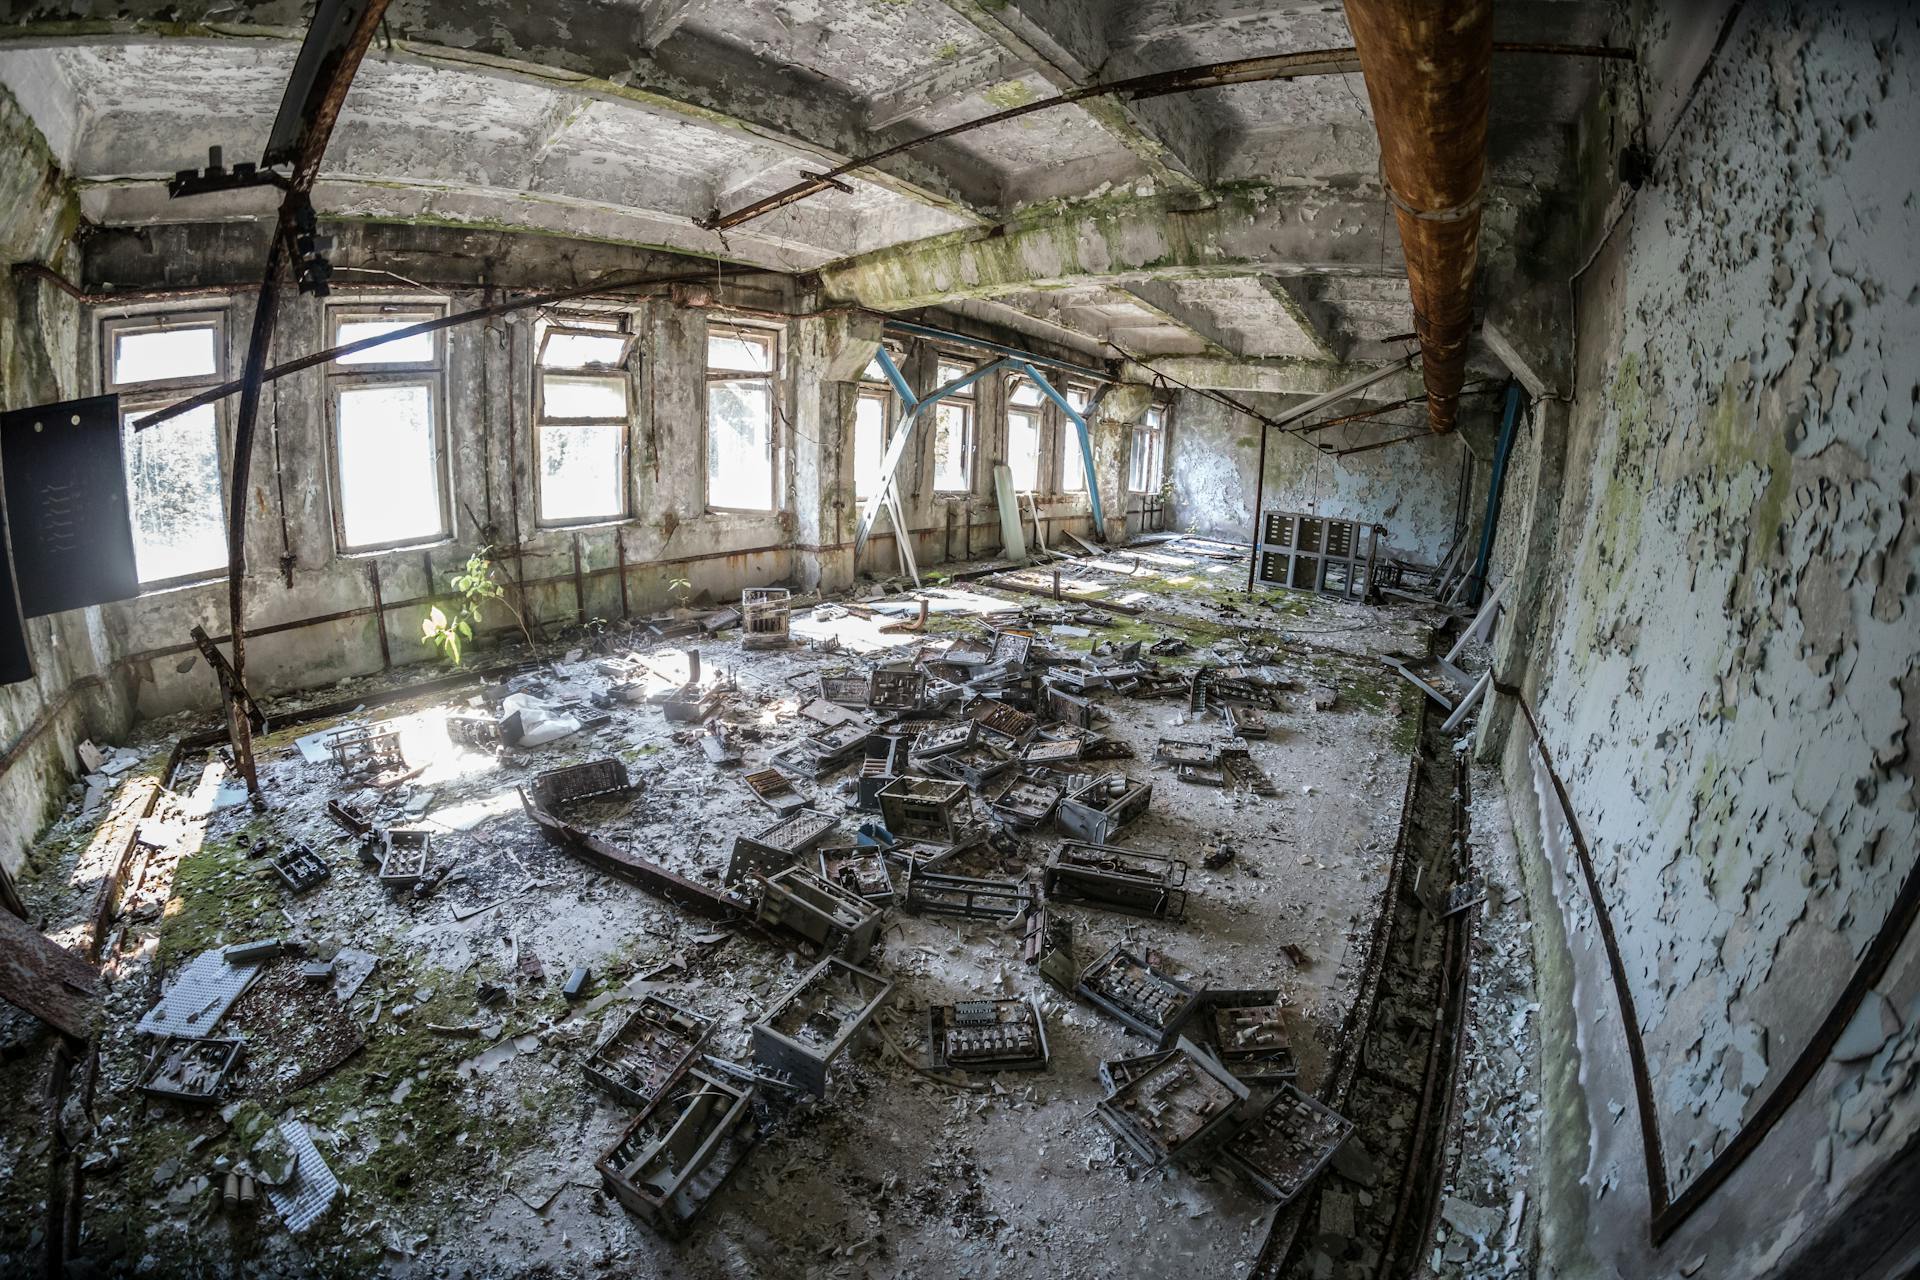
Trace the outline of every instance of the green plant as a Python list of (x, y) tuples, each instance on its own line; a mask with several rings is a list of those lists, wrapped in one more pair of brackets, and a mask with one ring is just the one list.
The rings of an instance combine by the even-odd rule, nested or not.
[(691, 596), (691, 583), (689, 579), (684, 577), (675, 577), (670, 580), (668, 587), (669, 593), (681, 608), (687, 607)]
[(515, 618), (530, 648), (533, 640), (523, 615), (507, 600), (504, 589), (495, 576), (496, 567), (490, 556), (491, 546), (483, 546), (469, 557), (463, 569), (452, 578), (451, 586), (459, 601), (450, 615), (438, 605), (432, 605), (422, 623), (422, 643), (432, 645), (457, 667), (462, 665), (466, 645), (473, 635), (473, 625), (489, 601), (497, 602)]

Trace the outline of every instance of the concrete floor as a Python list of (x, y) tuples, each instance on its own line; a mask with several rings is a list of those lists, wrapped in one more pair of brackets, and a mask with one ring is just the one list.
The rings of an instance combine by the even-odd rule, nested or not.
[[(733, 772), (719, 771), (652, 706), (618, 709), (610, 726), (498, 760), (448, 746), (441, 719), (462, 697), (408, 701), (349, 721), (398, 720), (420, 776), (380, 798), (384, 825), (426, 796), (459, 871), (422, 903), (391, 896), (360, 866), (323, 809), (344, 787), (332, 764), (308, 763), (290, 740), (315, 724), (269, 738), (260, 761), (270, 812), (218, 804), (217, 765), (178, 806), (178, 839), (145, 870), (116, 953), (83, 1250), (141, 1274), (230, 1265), (240, 1273), (390, 1270), (393, 1274), (876, 1275), (1237, 1274), (1257, 1251), (1272, 1207), (1224, 1169), (1146, 1171), (1095, 1120), (1099, 1061), (1146, 1048), (1107, 1017), (1056, 992), (1021, 963), (1018, 931), (890, 911), (870, 965), (897, 981), (882, 1030), (837, 1070), (829, 1097), (765, 1139), (684, 1242), (664, 1243), (601, 1191), (593, 1166), (630, 1114), (581, 1078), (580, 1062), (636, 995), (654, 990), (718, 1019), (712, 1052), (748, 1058), (747, 1026), (811, 963), (752, 933), (722, 930), (582, 865), (540, 840), (512, 789), (539, 769), (614, 754), (646, 782), (640, 799), (579, 816), (601, 834), (694, 876), (717, 875), (735, 836), (770, 820)], [(1303, 1086), (1312, 1088), (1349, 1004), (1397, 824), (1405, 766), (1406, 699), (1364, 655), (1425, 644), (1419, 619), (1287, 595), (1253, 607), (1226, 591), (1220, 561), (1149, 549), (1074, 573), (1065, 585), (1148, 610), (1116, 631), (1186, 634), (1227, 651), (1251, 625), (1275, 629), (1299, 684), (1337, 687), (1337, 708), (1316, 713), (1305, 691), (1288, 693), (1274, 738), (1251, 749), (1279, 792), (1265, 799), (1184, 784), (1150, 762), (1153, 739), (1188, 728), (1184, 699), (1099, 698), (1137, 758), (1114, 766), (1155, 783), (1153, 807), (1120, 841), (1191, 860), (1191, 906), (1180, 924), (1072, 909), (1081, 964), (1122, 938), (1196, 984), (1279, 988), (1301, 1013)], [(174, 966), (208, 945), (290, 932), (325, 950), (346, 944), (379, 954), (379, 967), (345, 1010), (368, 1044), (315, 1082), (294, 1086), (325, 1046), (310, 1036), (256, 1038), (228, 1116), (147, 1103), (132, 1089), (143, 1061), (132, 1027), (156, 996), (156, 957)], [(802, 731), (795, 712), (819, 671), (857, 662), (850, 654), (903, 656), (920, 638), (880, 635), (877, 619), (812, 620), (801, 610), (791, 650), (747, 653), (733, 640), (700, 643), (704, 668), (732, 671), (741, 689), (728, 712), (753, 767)], [(232, 1218), (219, 1209), (210, 1163), (257, 1114), (301, 1117), (349, 1193), (316, 1227), (291, 1239), (270, 1213)], [(1054, 1055), (1050, 1071), (972, 1077), (965, 1090), (926, 1078), (901, 1059), (924, 1052), (924, 1008), (969, 994), (1038, 995)], [(30, 1069), (3, 1073), (20, 1104), (0, 1112), (9, 1225), (0, 1253), (21, 1256), (41, 1186)], [(245, 849), (258, 839), (310, 842), (334, 867), (331, 881), (290, 899)], [(88, 879), (77, 820), (61, 827), (34, 890), (49, 901)], [(973, 611), (1043, 602), (959, 587), (935, 591), (938, 631), (971, 627)], [(550, 686), (585, 692), (604, 684), (589, 658), (548, 668)], [(569, 1006), (558, 989), (573, 964), (592, 965), (591, 999)], [(1199, 868), (1201, 845), (1218, 831), (1240, 855), (1219, 872)], [(1007, 872), (1038, 866), (1057, 836), (1024, 839)], [(840, 811), (842, 770), (813, 787), (818, 807)], [(671, 676), (683, 659), (667, 646), (640, 656)], [(505, 1004), (476, 1003), (482, 980), (509, 987)], [(540, 958), (544, 983), (509, 964), (526, 952)], [(833, 635), (841, 654), (812, 647)]]

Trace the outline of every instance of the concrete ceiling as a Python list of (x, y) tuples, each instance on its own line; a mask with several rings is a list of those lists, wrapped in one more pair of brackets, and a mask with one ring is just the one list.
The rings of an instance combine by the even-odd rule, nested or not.
[[(709, 255), (789, 270), (823, 269), (828, 292), (887, 309), (944, 304), (1101, 354), (1368, 359), (1398, 351), (1378, 341), (1412, 328), (1396, 237), (1379, 190), (1375, 139), (1362, 78), (1353, 74), (1246, 85), (1134, 102), (1098, 99), (937, 141), (848, 179), (849, 191), (816, 196), (722, 235), (695, 225), (849, 157), (1091, 82), (1229, 58), (1351, 44), (1340, 5), (1318, 0), (556, 0), (540, 5), (398, 0), (349, 97), (314, 198), (323, 216), (517, 228)], [(301, 3), (236, 4), (228, 0), (45, 0), (14, 6), (0, 26), (0, 81), (31, 114), (82, 191), (83, 213), (99, 225), (246, 219), (274, 206), (263, 189), (170, 202), (162, 180), (224, 145), (229, 163), (259, 154), (308, 13)], [(1490, 187), (1526, 193), (1552, 188), (1564, 174), (1567, 130), (1595, 71), (1583, 61), (1518, 55), (1496, 59)], [(1589, 42), (1604, 38), (1604, 3), (1516, 0), (1496, 7), (1497, 38)], [(987, 233), (1016, 242), (1017, 253), (994, 257), (979, 248)]]

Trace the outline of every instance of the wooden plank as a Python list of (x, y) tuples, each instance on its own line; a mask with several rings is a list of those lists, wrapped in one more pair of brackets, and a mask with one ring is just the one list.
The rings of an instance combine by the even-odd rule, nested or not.
[(18, 917), (0, 911), (0, 997), (75, 1039), (89, 1039), (98, 978), (96, 970), (71, 952), (51, 941)]

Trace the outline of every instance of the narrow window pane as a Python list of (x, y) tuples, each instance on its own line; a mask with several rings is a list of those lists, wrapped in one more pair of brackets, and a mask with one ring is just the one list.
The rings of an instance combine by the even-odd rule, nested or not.
[(365, 547), (438, 538), (443, 530), (433, 432), (432, 398), (428, 386), (415, 384), (343, 389), (337, 394), (338, 454), (342, 540), (347, 547)]
[(1014, 488), (1018, 491), (1032, 491), (1038, 488), (1038, 478), (1040, 439), (1040, 415), (1033, 411), (1013, 411), (1008, 414), (1008, 464), (1011, 471)]
[[(937, 363), (936, 387), (944, 386), (966, 376), (973, 371), (971, 366), (957, 363), (951, 363), (943, 360)], [(969, 387), (956, 394), (971, 396), (973, 390)]]
[(564, 333), (555, 333), (548, 336), (542, 349), (541, 364), (550, 368), (577, 368), (592, 365), (617, 365), (623, 357), (627, 343), (625, 337), (598, 337)]
[[(1085, 491), (1086, 486), (1085, 462), (1078, 429), (1071, 419), (1061, 414), (1062, 449), (1061, 454), (1060, 491), (1072, 493)], [(1084, 415), (1088, 402), (1088, 395), (1083, 389), (1070, 387), (1064, 392), (1064, 396), (1077, 413)]]
[(623, 419), (627, 416), (627, 388), (625, 378), (620, 376), (576, 376), (543, 374), (543, 417), (550, 419), (586, 418)]
[(885, 400), (879, 396), (863, 395), (857, 399), (853, 443), (854, 459), (855, 497), (863, 502), (877, 492), (885, 444)]
[(1146, 465), (1148, 455), (1147, 444), (1147, 431), (1137, 427), (1132, 434), (1129, 462), (1129, 489), (1137, 494), (1145, 491)]
[(969, 488), (967, 458), (969, 447), (969, 410), (967, 406), (944, 400), (936, 403), (935, 460), (934, 487), (938, 492), (966, 492)]
[(538, 446), (541, 469), (539, 488), (540, 518), (544, 521), (566, 521), (617, 517), (624, 514), (621, 435), (623, 427), (608, 425), (579, 426), (542, 426), (539, 430)]
[(716, 381), (708, 383), (708, 504), (713, 507), (766, 510), (773, 507), (773, 466), (771, 450), (771, 386), (761, 381)]
[[(338, 357), (335, 362), (342, 365), (406, 364), (427, 364), (435, 360), (435, 335), (426, 333)], [(335, 345), (342, 345), (385, 335), (416, 325), (429, 317), (418, 316), (410, 318), (387, 320), (352, 320), (339, 323), (336, 330)]]
[(1037, 406), (1043, 403), (1043, 394), (1035, 384), (1029, 380), (1023, 378), (1013, 381), (1010, 392), (1011, 404), (1023, 406)]
[(712, 370), (733, 372), (772, 373), (772, 345), (770, 337), (752, 333), (709, 330), (707, 367)]
[(875, 358), (871, 360), (862, 375), (863, 380), (891, 384), (877, 354)]
[(219, 371), (215, 343), (216, 331), (213, 326), (198, 326), (157, 331), (115, 334), (113, 381), (122, 385), (145, 381), (213, 376)]
[(208, 404), (148, 430), (134, 432), (129, 424), (143, 412), (128, 412), (123, 419), (124, 458), (128, 479), (137, 574), (141, 582), (156, 582), (224, 570), (228, 555), (224, 524), (216, 410)]

